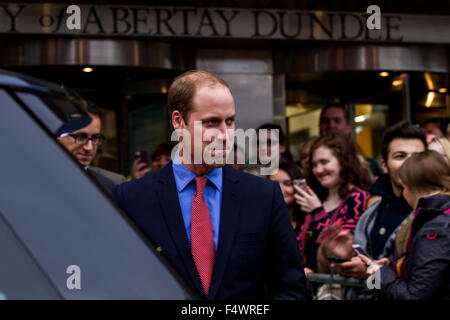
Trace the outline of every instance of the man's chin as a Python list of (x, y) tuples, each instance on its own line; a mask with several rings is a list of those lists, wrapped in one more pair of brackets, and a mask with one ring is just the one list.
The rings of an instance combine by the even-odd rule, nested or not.
[(220, 168), (225, 166), (225, 162), (221, 164), (216, 164), (214, 163), (210, 165), (208, 165), (209, 167), (214, 168)]
[(204, 159), (204, 164), (209, 167), (216, 168), (222, 167), (226, 164), (226, 160), (224, 159), (213, 159), (215, 160), (205, 161)]
[(82, 165), (85, 166), (89, 166), (91, 162), (91, 159), (87, 160), (86, 158), (81, 158), (77, 157), (78, 162)]

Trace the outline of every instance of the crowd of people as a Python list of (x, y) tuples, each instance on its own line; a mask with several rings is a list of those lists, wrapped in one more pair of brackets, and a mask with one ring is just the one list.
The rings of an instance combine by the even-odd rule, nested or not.
[[(268, 178), (279, 182), (297, 238), (298, 247), (306, 274), (335, 272), (343, 276), (361, 281), (365, 280), (379, 272), (380, 285), (377, 289), (340, 286), (338, 291), (328, 292), (326, 297), (334, 299), (449, 299), (450, 289), (450, 223), (450, 193), (449, 140), (445, 135), (429, 137), (424, 128), (404, 120), (385, 129), (382, 144), (382, 173), (375, 181), (371, 180), (370, 168), (346, 130), (345, 121), (342, 125), (329, 130), (321, 130), (321, 136), (308, 139), (300, 148), (300, 163), (282, 160), (278, 171)], [(305, 187), (297, 186), (294, 181), (305, 177), (309, 184)], [(354, 243), (360, 246), (365, 254), (360, 254), (353, 249)], [(321, 299), (321, 290), (316, 288), (316, 298)]]
[[(125, 177), (90, 166), (98, 148), (102, 142), (100, 114), (96, 107), (86, 102), (86, 110), (93, 120), (87, 127), (70, 133), (70, 124), (62, 128), (58, 140), (113, 197), (169, 259), (184, 279), (206, 299), (254, 299), (264, 297), (275, 299), (321, 299), (318, 286), (309, 286), (306, 279), (312, 274), (335, 273), (361, 281), (378, 276), (381, 284), (374, 291), (370, 288), (342, 287), (333, 296), (337, 299), (450, 299), (450, 144), (444, 122), (428, 121), (423, 127), (402, 121), (387, 128), (383, 134), (381, 167), (376, 161), (365, 156), (356, 142), (350, 138), (351, 126), (345, 105), (327, 104), (322, 110), (319, 124), (320, 136), (308, 138), (299, 148), (300, 161), (294, 162), (281, 127), (274, 124), (264, 124), (258, 130), (279, 130), (279, 167), (269, 175), (254, 177), (251, 166), (236, 163), (231, 166), (184, 163), (181, 152), (172, 160), (173, 143), (162, 142), (152, 153), (150, 165), (135, 159), (131, 171), (131, 181), (125, 182)], [(233, 98), (227, 84), (215, 75), (201, 71), (190, 71), (176, 78), (168, 93), (169, 112), (174, 129), (193, 130), (193, 121), (202, 121), (205, 130), (214, 128), (221, 132), (234, 128), (235, 108)], [(355, 251), (354, 245), (359, 245), (363, 253)]]

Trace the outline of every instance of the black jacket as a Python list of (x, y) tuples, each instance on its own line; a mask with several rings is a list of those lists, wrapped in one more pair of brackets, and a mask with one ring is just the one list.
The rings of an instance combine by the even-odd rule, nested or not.
[[(367, 246), (366, 247), (367, 252), (374, 258), (378, 258), (384, 254), (386, 244), (391, 235), (397, 228), (410, 214), (412, 210), (406, 201), (402, 196), (396, 197), (392, 188), (390, 176), (387, 174), (383, 174), (371, 187), (369, 191), (372, 195), (382, 196), (382, 199), (377, 209), (377, 213), (368, 219), (374, 221), (368, 221), (365, 229)], [(379, 233), (381, 229), (385, 229), (383, 233)]]
[(202, 284), (192, 255), (190, 242), (187, 235), (180, 204), (172, 164), (136, 180), (122, 184), (114, 190), (115, 199), (167, 258), (183, 278), (206, 299), (213, 300), (259, 300), (264, 298), (266, 284), (270, 299), (283, 299), (311, 300), (311, 296), (298, 252), (295, 235), (283, 197), (278, 183), (238, 171), (228, 166), (223, 167), (222, 205), (220, 218), (219, 237), (210, 289), (208, 297), (204, 294)]
[(386, 299), (405, 300), (450, 299), (450, 196), (440, 194), (419, 199), (418, 207), (411, 226), (411, 242), (406, 264), (406, 279), (400, 278), (393, 269), (391, 265), (381, 268), (381, 296)]
[(91, 176), (111, 195), (112, 195), (113, 191), (116, 186), (116, 184), (110, 179), (106, 177), (100, 173), (89, 168), (86, 169), (87, 174)]

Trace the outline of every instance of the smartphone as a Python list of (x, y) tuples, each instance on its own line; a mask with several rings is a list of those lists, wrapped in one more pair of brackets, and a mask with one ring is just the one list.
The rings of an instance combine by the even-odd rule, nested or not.
[(294, 185), (296, 185), (300, 187), (301, 188), (306, 191), (307, 184), (306, 179), (294, 179), (293, 181)]
[(335, 255), (334, 255), (331, 257), (327, 258), (328, 262), (331, 263), (339, 263), (337, 264), (343, 263), (348, 261), (349, 260), (344, 260)]
[(356, 254), (357, 255), (363, 255), (371, 259), (372, 260), (373, 260), (371, 256), (358, 244), (353, 244), (352, 246), (353, 250)]
[(145, 150), (141, 150), (136, 152), (135, 153), (135, 159), (139, 159), (140, 164), (141, 163), (145, 163), (148, 167), (148, 155), (146, 151)]

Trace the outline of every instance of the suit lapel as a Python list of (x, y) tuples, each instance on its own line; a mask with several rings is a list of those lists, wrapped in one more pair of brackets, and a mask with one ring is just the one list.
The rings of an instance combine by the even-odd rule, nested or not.
[(209, 299), (214, 299), (220, 286), (221, 282), (223, 278), (228, 258), (230, 255), (238, 224), (239, 210), (240, 204), (238, 191), (236, 191), (236, 186), (238, 180), (233, 173), (233, 169), (227, 166), (223, 167), (223, 185), (222, 204), (220, 220), (219, 241), (218, 248), (216, 254), (210, 290)]
[(191, 250), (183, 220), (173, 173), (172, 162), (171, 162), (161, 170), (161, 175), (159, 180), (159, 184), (157, 188), (158, 197), (160, 200), (160, 204), (163, 209), (163, 215), (171, 237), (180, 255), (188, 273), (199, 292), (203, 292), (202, 286), (192, 255)]

